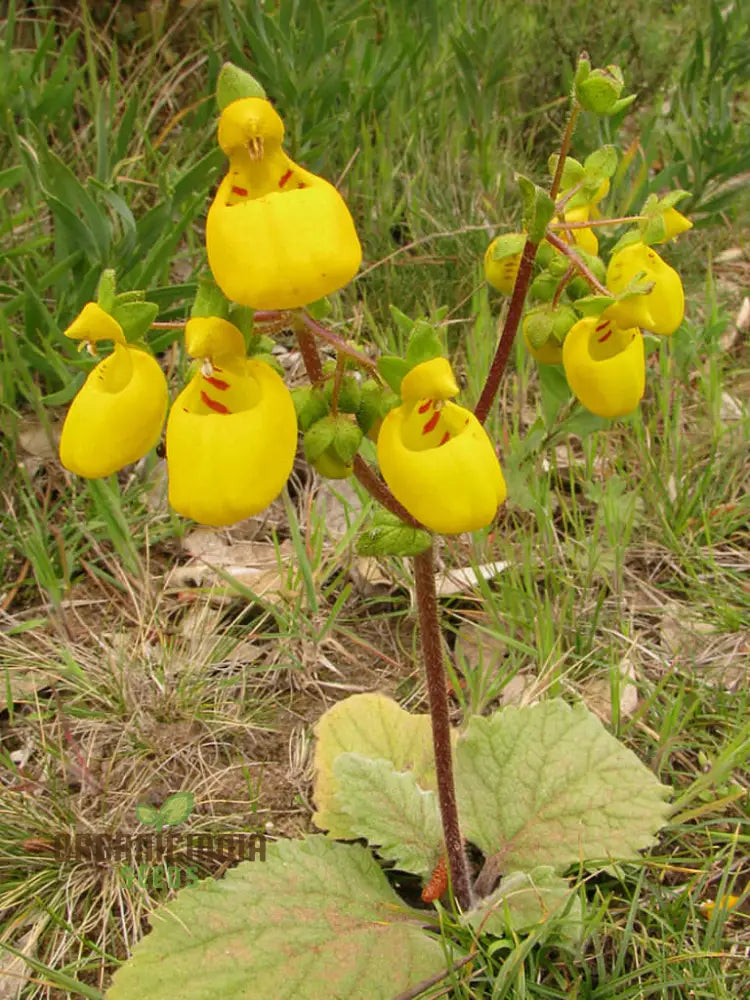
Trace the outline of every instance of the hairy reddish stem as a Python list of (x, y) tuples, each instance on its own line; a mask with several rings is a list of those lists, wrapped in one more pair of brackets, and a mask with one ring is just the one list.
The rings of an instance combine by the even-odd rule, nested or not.
[(443, 660), (443, 650), (434, 577), (433, 544), (428, 549), (413, 559), (423, 661), (426, 674), (440, 809), (453, 894), (463, 911), (471, 908), (472, 896), (469, 870), (459, 826), (452, 762), (451, 731), (448, 706), (447, 677)]
[(488, 376), (474, 412), (480, 423), (485, 422), (499, 387), (520, 321), (531, 277), (538, 244), (527, 238), (523, 251), (504, 326)]

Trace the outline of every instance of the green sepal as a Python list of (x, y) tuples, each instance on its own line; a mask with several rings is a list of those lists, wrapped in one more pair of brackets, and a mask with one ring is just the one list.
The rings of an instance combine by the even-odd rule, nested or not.
[(553, 323), (551, 336), (558, 344), (562, 345), (569, 330), (577, 322), (578, 317), (572, 307), (564, 303), (555, 307), (552, 311), (552, 319)]
[(357, 422), (363, 433), (367, 434), (375, 423), (382, 415), (381, 411), (383, 403), (383, 390), (379, 384), (373, 380), (368, 380), (361, 387), (360, 403), (356, 413)]
[(121, 325), (126, 341), (133, 341), (143, 337), (154, 321), (159, 311), (158, 304), (143, 301), (115, 302), (111, 315)]
[(369, 527), (362, 533), (357, 541), (356, 549), (359, 554), (370, 556), (415, 556), (425, 551), (430, 546), (432, 539), (430, 533), (424, 530), (414, 528), (403, 523), (398, 516), (384, 510), (379, 510), (373, 516)]
[(608, 112), (609, 115), (613, 116), (630, 106), (635, 100), (637, 95), (635, 93), (617, 101)]
[(227, 106), (237, 100), (250, 97), (266, 99), (266, 94), (260, 83), (249, 73), (241, 69), (230, 62), (224, 62), (217, 81), (216, 98), (220, 112), (224, 110)]
[(227, 319), (229, 315), (229, 302), (213, 278), (205, 274), (199, 278), (197, 292), (191, 310), (191, 317), (215, 317)]
[(433, 327), (424, 320), (417, 320), (411, 334), (406, 354), (406, 362), (410, 369), (423, 362), (442, 356), (443, 352), (441, 341)]
[(554, 259), (557, 255), (557, 251), (545, 240), (539, 246), (535, 259), (535, 266), (540, 270), (542, 270), (548, 266), (552, 259)]
[(328, 297), (324, 297), (316, 301), (307, 305), (306, 310), (311, 317), (317, 321), (320, 321), (328, 317), (332, 312), (333, 307)]
[(337, 416), (334, 436), (331, 447), (336, 456), (346, 465), (350, 465), (358, 452), (361, 444), (363, 435), (359, 426), (344, 416)]
[(401, 382), (410, 369), (410, 367), (405, 360), (396, 356), (385, 355), (378, 358), (377, 363), (377, 367), (380, 375), (397, 396), (400, 392)]
[(616, 253), (625, 248), (636, 243), (641, 242), (641, 237), (639, 229), (635, 228), (627, 231), (616, 243), (612, 248), (610, 252), (610, 258)]
[(329, 409), (323, 391), (316, 387), (304, 386), (291, 390), (292, 398), (297, 416), (298, 425), (303, 432), (308, 430), (313, 424), (327, 416)]
[[(337, 406), (340, 411), (346, 413), (356, 413), (360, 405), (361, 393), (361, 388), (357, 380), (352, 376), (344, 376), (341, 380), (339, 387), (338, 401)], [(332, 378), (326, 383), (323, 391), (326, 401), (330, 404), (332, 401), (335, 379)]]
[(263, 335), (254, 334), (249, 340), (247, 351), (248, 357), (256, 357), (260, 354), (273, 354), (273, 349), (275, 345), (273, 338)]
[(115, 302), (116, 282), (116, 274), (114, 269), (106, 269), (102, 272), (97, 289), (97, 304), (106, 312), (111, 314)]
[(523, 324), (523, 330), (525, 338), (534, 349), (541, 349), (549, 340), (553, 332), (553, 318), (549, 307), (545, 305), (532, 310), (527, 315)]
[(570, 300), (574, 302), (583, 297), (588, 296), (591, 292), (590, 285), (582, 275), (578, 275), (570, 281), (566, 287), (567, 294)]
[(313, 423), (306, 431), (303, 437), (303, 446), (306, 458), (310, 463), (314, 463), (327, 449), (332, 443), (336, 434), (336, 419), (330, 414)]
[(574, 77), (574, 85), (576, 88), (582, 84), (588, 77), (591, 71), (591, 65), (587, 51), (582, 51), (579, 56)]
[(652, 215), (646, 220), (639, 223), (639, 228), (641, 240), (644, 244), (648, 245), (661, 242), (666, 238), (666, 226), (662, 215)]
[(506, 233), (495, 238), (492, 242), (493, 251), (491, 256), (493, 260), (499, 261), (522, 252), (526, 241), (525, 235), (518, 233)]
[(546, 232), (547, 226), (555, 213), (554, 203), (547, 192), (523, 175), (517, 174), (516, 178), (521, 189), (523, 204), (523, 228), (528, 234), (528, 238), (537, 245), (543, 238)]
[[(564, 162), (560, 185), (560, 190), (564, 191), (578, 184), (584, 178), (584, 166), (575, 158), (567, 156)], [(552, 154), (548, 160), (548, 170), (551, 176), (554, 177), (559, 159), (559, 154)]]
[(257, 336), (254, 331), (254, 311), (251, 307), (238, 305), (235, 304), (230, 307), (226, 317), (229, 321), (239, 329), (245, 339), (246, 345), (249, 347), (251, 343)]
[(597, 295), (584, 295), (575, 300), (575, 309), (584, 317), (598, 316), (607, 308), (616, 301), (614, 297)]
[(561, 253), (555, 256), (550, 262), (547, 268), (548, 273), (554, 278), (559, 279), (565, 275), (573, 262), (565, 254)]
[(599, 256), (590, 253), (579, 246), (575, 246), (575, 252), (582, 261), (600, 282), (604, 282), (606, 275), (606, 266)]
[(575, 87), (576, 97), (583, 108), (598, 114), (608, 115), (615, 113), (617, 103), (624, 85), (624, 80), (620, 68), (615, 65), (610, 65), (605, 68), (598, 68), (590, 71), (582, 78), (576, 73)]
[(647, 271), (643, 270), (635, 274), (624, 290), (616, 296), (618, 302), (637, 296), (649, 294), (653, 289), (656, 283), (654, 280), (647, 277)]
[[(663, 211), (669, 208), (673, 208), (681, 201), (690, 197), (690, 192), (683, 189), (677, 189), (668, 193), (658, 201), (659, 211)], [(652, 196), (649, 196), (648, 202)]]
[(550, 301), (554, 298), (560, 279), (551, 274), (549, 271), (545, 270), (536, 277), (531, 284), (529, 290), (529, 295), (533, 298), (546, 302)]

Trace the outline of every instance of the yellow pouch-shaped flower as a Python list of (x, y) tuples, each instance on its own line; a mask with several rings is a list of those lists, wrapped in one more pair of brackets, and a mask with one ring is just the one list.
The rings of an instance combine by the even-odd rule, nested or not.
[(377, 441), (378, 460), (383, 477), (394, 495), (412, 515), (433, 531), (445, 534), (455, 534), (480, 528), (490, 523), (506, 496), (506, 488), (499, 462), (491, 442), (484, 429), (470, 411), (449, 401), (459, 391), (447, 359), (437, 358), (418, 365), (404, 377), (401, 387), (402, 405), (389, 412), (383, 422)]
[(229, 103), (220, 116), (218, 138), (220, 146), (229, 158), (229, 172), (221, 183), (207, 216), (206, 241), (209, 264), (217, 284), (230, 300), (258, 309), (283, 309), (301, 307), (343, 287), (355, 275), (361, 261), (361, 248), (349, 210), (336, 189), (328, 182), (297, 165), (281, 149), (285, 126), (269, 102), (260, 98), (245, 98)]
[(618, 327), (607, 311), (600, 316), (582, 318), (569, 330), (562, 348), (562, 359), (569, 386), (577, 398), (588, 410), (602, 417), (615, 417), (631, 413), (642, 398), (645, 388), (645, 359), (642, 335), (637, 328), (622, 329)]
[(60, 459), (64, 467), (75, 474), (88, 478), (104, 477), (143, 457), (159, 440), (168, 404), (168, 393), (166, 379), (156, 360), (147, 352), (127, 345), (120, 324), (95, 303), (88, 303), (66, 331), (67, 336), (84, 341), (114, 340), (114, 352), (96, 365), (71, 403), (63, 426), (60, 444)]
[(670, 335), (679, 327), (684, 315), (684, 293), (682, 283), (678, 273), (661, 259), (651, 247), (637, 241), (612, 255), (607, 270), (606, 285), (615, 295), (623, 292), (638, 274), (645, 272), (644, 280), (654, 282), (654, 287), (648, 294), (632, 296), (609, 307), (607, 313), (621, 326), (637, 326), (659, 335)]
[(228, 525), (260, 512), (278, 496), (291, 472), (297, 445), (297, 422), (292, 398), (281, 377), (266, 363), (245, 358), (242, 333), (228, 321), (214, 317), (191, 318), (186, 327), (187, 353), (207, 359), (172, 405), (168, 422), (166, 440), (170, 503), (177, 512), (196, 521), (213, 526)]

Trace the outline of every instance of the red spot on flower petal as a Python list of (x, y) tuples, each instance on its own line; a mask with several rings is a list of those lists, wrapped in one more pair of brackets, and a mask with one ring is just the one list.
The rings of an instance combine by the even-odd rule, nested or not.
[(232, 193), (239, 196), (246, 197), (248, 193), (247, 189), (233, 185), (232, 189)]
[(432, 407), (434, 400), (428, 400), (417, 409), (420, 414), (428, 411)]
[(298, 188), (299, 189), (306, 188), (307, 185), (305, 183), (301, 182), (299, 182), (297, 186)]
[(210, 376), (204, 376), (206, 382), (207, 382), (216, 388), (223, 391), (229, 388), (229, 383), (217, 378)]
[(229, 414), (230, 410), (223, 404), (210, 398), (205, 391), (201, 390), (201, 399), (206, 406), (218, 413), (225, 414)]
[(603, 337), (598, 338), (598, 342), (602, 343), (603, 342), (607, 340), (612, 334), (613, 333), (612, 329), (609, 329), (607, 333), (602, 336)]
[(599, 332), (609, 326), (610, 321), (608, 320), (600, 324), (595, 328), (596, 332)]
[(445, 444), (450, 438), (450, 432), (446, 431), (438, 446), (439, 447)]
[(292, 175), (292, 171), (290, 168), (286, 173), (285, 172), (279, 180), (278, 185), (281, 189), (285, 185)]
[(422, 434), (426, 434), (434, 430), (437, 425), (440, 418), (440, 413), (436, 411), (424, 425)]

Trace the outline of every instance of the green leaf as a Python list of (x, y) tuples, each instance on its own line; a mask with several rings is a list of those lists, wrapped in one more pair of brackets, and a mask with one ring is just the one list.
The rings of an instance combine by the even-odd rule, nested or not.
[(396, 356), (385, 355), (378, 358), (377, 362), (377, 366), (379, 373), (395, 394), (399, 395), (402, 380), (409, 370), (409, 366), (405, 360)]
[(157, 825), (160, 819), (159, 810), (152, 806), (147, 804), (138, 804), (136, 807), (136, 817), (142, 824), (152, 826)]
[(406, 362), (410, 369), (423, 362), (442, 356), (443, 350), (440, 339), (432, 326), (421, 319), (416, 322), (412, 331), (406, 353)]
[(523, 229), (527, 232), (530, 239), (537, 244), (543, 239), (547, 226), (554, 215), (555, 211), (554, 203), (547, 192), (522, 175), (517, 174), (516, 179), (521, 189), (523, 205)]
[(432, 540), (430, 533), (425, 530), (414, 528), (401, 521), (399, 517), (387, 511), (381, 510), (374, 515), (369, 526), (359, 537), (356, 548), (359, 554), (374, 556), (392, 555), (399, 556), (412, 556), (420, 554), (428, 548)]
[(339, 786), (332, 766), (341, 753), (355, 753), (374, 760), (382, 759), (390, 762), (396, 771), (411, 771), (419, 787), (425, 790), (436, 790), (436, 785), (430, 716), (426, 714), (413, 715), (403, 709), (392, 699), (376, 692), (351, 696), (335, 705), (322, 715), (315, 728), (316, 742), (314, 764), (315, 772), (313, 793), (317, 811), (312, 818), (317, 827), (328, 830), (331, 837), (350, 838), (357, 836), (352, 829), (350, 815), (342, 808), (338, 796)]
[(389, 303), (389, 309), (392, 318), (398, 330), (404, 338), (408, 338), (411, 334), (414, 324), (413, 320), (394, 305)]
[(339, 844), (319, 835), (300, 841), (281, 841), (268, 845), (266, 862), (242, 862), (221, 880), (207, 879), (180, 892), (153, 920), (153, 930), (138, 943), (130, 960), (116, 972), (106, 1000), (212, 1000), (217, 997), (251, 1000), (387, 1000), (423, 979), (438, 974), (456, 957), (444, 952), (444, 944), (423, 932), (424, 913), (410, 908), (397, 896), (369, 851), (361, 846)]
[(583, 317), (598, 316), (617, 300), (612, 296), (594, 295), (585, 295), (575, 300), (575, 308)]
[(158, 314), (158, 306), (154, 303), (140, 301), (120, 302), (116, 301), (111, 314), (122, 327), (126, 340), (133, 341), (140, 339), (149, 329)]
[(173, 794), (166, 799), (159, 810), (159, 815), (162, 825), (173, 826), (185, 821), (193, 810), (194, 806), (194, 796), (192, 792), (188, 791), (184, 791)]
[(217, 104), (221, 112), (230, 104), (237, 100), (249, 97), (266, 98), (266, 94), (260, 83), (250, 74), (229, 62), (223, 64), (218, 77), (216, 94)]
[(642, 242), (648, 245), (661, 242), (666, 238), (666, 227), (663, 216), (660, 214), (652, 215), (646, 220), (639, 224)]
[(591, 181), (596, 189), (602, 181), (614, 175), (617, 168), (618, 158), (616, 148), (612, 145), (604, 145), (587, 156), (584, 162), (584, 167), (587, 181)]
[(443, 851), (443, 834), (436, 792), (419, 788), (413, 773), (409, 771), (396, 771), (391, 761), (382, 759), (375, 760), (356, 753), (342, 753), (333, 762), (334, 777), (338, 785), (338, 801), (349, 817), (351, 830), (377, 848), (383, 857), (394, 862), (398, 869), (425, 876), (432, 872)]
[(210, 275), (204, 274), (199, 277), (196, 295), (191, 308), (191, 317), (210, 317), (227, 318), (229, 314), (229, 303), (219, 287)]
[(551, 866), (539, 866), (528, 872), (512, 872), (502, 878), (497, 888), (481, 901), (480, 905), (463, 916), (462, 921), (478, 931), (504, 938), (510, 932), (514, 934), (529, 932), (539, 925), (552, 923), (551, 934), (552, 943), (571, 947), (579, 944), (582, 936), (582, 908), (580, 899), (567, 880), (556, 874)]
[(456, 755), (456, 787), (463, 832), (467, 839), (479, 846), (499, 871), (530, 870), (540, 863), (560, 867), (583, 862), (634, 858), (637, 852), (650, 846), (670, 812), (665, 800), (671, 790), (660, 783), (632, 752), (618, 742), (582, 704), (571, 707), (561, 700), (553, 700), (522, 708), (509, 707), (488, 718), (473, 716), (458, 743)]
[[(560, 191), (565, 191), (579, 183), (583, 179), (584, 173), (584, 167), (579, 161), (572, 157), (568, 156), (565, 160), (563, 168), (560, 186)], [(550, 176), (554, 177), (556, 171), (559, 158), (559, 154), (552, 154), (548, 160), (548, 169)]]
[(526, 239), (525, 235), (520, 233), (506, 233), (495, 238), (492, 243), (492, 259), (498, 261), (510, 256), (514, 256), (523, 251)]
[(333, 308), (328, 297), (324, 297), (316, 301), (307, 305), (306, 309), (309, 315), (315, 320), (320, 321), (328, 317), (331, 313)]

